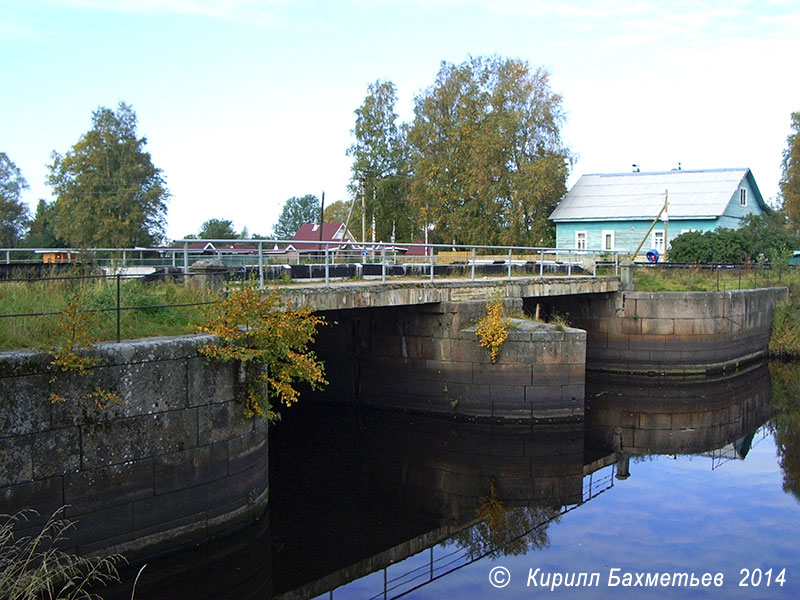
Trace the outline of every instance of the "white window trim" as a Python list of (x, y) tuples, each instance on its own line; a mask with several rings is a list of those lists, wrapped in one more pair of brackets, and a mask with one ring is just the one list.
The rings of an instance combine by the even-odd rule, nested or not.
[(747, 192), (746, 188), (740, 188), (739, 193), (739, 206), (742, 207), (746, 207), (747, 205)]
[[(665, 245), (664, 240), (664, 230), (653, 230), (651, 241), (652, 241), (652, 248), (658, 250), (659, 254), (663, 254), (664, 252)], [(657, 244), (656, 240), (660, 235), (662, 242), (659, 248), (659, 244)]]
[[(601, 240), (601, 250), (606, 251), (615, 251), (615, 230), (603, 230)], [(611, 240), (610, 241), (610, 248), (605, 248), (606, 236), (610, 236)]]
[[(584, 250), (588, 249), (588, 232), (584, 230), (580, 231), (575, 231), (575, 248), (579, 250)], [(582, 235), (583, 237), (583, 249), (580, 245), (579, 240)]]

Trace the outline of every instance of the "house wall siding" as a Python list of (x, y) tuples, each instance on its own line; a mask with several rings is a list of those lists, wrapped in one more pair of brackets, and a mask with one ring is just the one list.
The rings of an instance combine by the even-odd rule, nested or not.
[[(587, 232), (587, 250), (603, 250), (603, 231), (614, 231), (614, 251), (633, 252), (641, 242), (653, 221), (601, 221), (590, 223), (580, 222), (556, 223), (556, 248), (575, 248), (575, 240), (576, 232), (581, 231)], [(669, 222), (668, 229), (668, 235), (670, 241), (686, 230), (710, 231), (720, 225), (717, 220), (695, 220), (674, 220)], [(653, 233), (651, 231), (642, 247), (640, 253), (647, 252), (652, 246)], [(653, 231), (664, 231), (664, 223), (660, 222), (655, 226)]]

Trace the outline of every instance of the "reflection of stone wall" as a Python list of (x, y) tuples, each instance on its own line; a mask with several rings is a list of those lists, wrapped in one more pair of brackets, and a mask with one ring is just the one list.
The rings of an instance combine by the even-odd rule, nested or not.
[[(96, 354), (102, 361), (87, 375), (61, 375), (52, 383), (46, 355), (29, 352), (0, 352), (0, 512), (13, 512), (25, 507), (37, 509), (44, 518), (66, 503), (66, 516), (79, 522), (68, 542), (83, 554), (116, 550), (130, 556), (153, 553), (201, 541), (252, 520), (263, 511), (267, 501), (267, 422), (242, 422), (241, 404), (234, 401), (235, 370), (232, 366), (209, 363), (197, 352), (198, 343), (207, 343), (209, 336), (186, 336), (177, 338), (156, 338), (98, 345)], [(115, 392), (124, 400), (99, 410), (91, 401), (71, 399), (51, 405), (50, 390), (77, 399), (97, 388)]]
[(586, 420), (587, 444), (610, 451), (623, 451), (629, 454), (676, 454), (705, 452), (718, 449), (754, 431), (772, 416), (769, 371), (764, 364), (729, 377), (680, 378), (667, 378), (594, 374), (587, 383), (587, 399)]
[(583, 424), (501, 425), (449, 421), (428, 417), (398, 418), (391, 413), (372, 415), (363, 422), (363, 442), (369, 450), (365, 455), (371, 471), (380, 478), (377, 484), (388, 494), (410, 504), (444, 524), (465, 524), (474, 521), (479, 499), (488, 495), (491, 482), (495, 485), (498, 498), (506, 507), (525, 506), (560, 506), (581, 502), (583, 467)]
[[(320, 331), (315, 349), (326, 364), (331, 387), (327, 396), (342, 400), (355, 399), (368, 404), (435, 414), (495, 420), (559, 419), (580, 416), (583, 411), (586, 335), (583, 331), (567, 328), (559, 331), (555, 326), (516, 320), (500, 350), (496, 365), (491, 363), (488, 350), (479, 345), (475, 332), (475, 323), (486, 314), (485, 302), (460, 302), (365, 310), (353, 310), (325, 313), (336, 325)], [(507, 313), (520, 312), (521, 301), (507, 301)]]
[(567, 313), (570, 324), (587, 331), (587, 369), (641, 373), (703, 373), (735, 368), (741, 363), (766, 355), (771, 330), (774, 305), (787, 299), (787, 288), (716, 292), (619, 292), (611, 294), (565, 297), (557, 300), (533, 299), (526, 301), (533, 303), (540, 301), (550, 310)]

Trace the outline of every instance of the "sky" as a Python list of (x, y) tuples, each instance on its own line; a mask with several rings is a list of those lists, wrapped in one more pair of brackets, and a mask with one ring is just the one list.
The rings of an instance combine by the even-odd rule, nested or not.
[(19, 168), (31, 187), (22, 195), (33, 211), (39, 199), (53, 200), (46, 178), (52, 152), (66, 153), (91, 126), (92, 113), (100, 107), (115, 108), (121, 100), (133, 107), (154, 164), (163, 171), (170, 194), (166, 233), (172, 240), (197, 231), (210, 218), (231, 219), (236, 229), (269, 236), (288, 197), (325, 193), (326, 205), (347, 198), (352, 162), (345, 152), (353, 142), (354, 112), (363, 102), (369, 83), (390, 80), (397, 88), (400, 120), (412, 121), (414, 98), (433, 85), (442, 61), (459, 64), (473, 55), (518, 58), (549, 71), (552, 91), (562, 96), (566, 117), (561, 137), (577, 156), (567, 186), (583, 174), (629, 172), (635, 162), (644, 171), (750, 167), (766, 201), (777, 199), (781, 161), (793, 111), (799, 111), (800, 4), (797, 0), (545, 1), (531, 0), (0, 0), (0, 73), (4, 84), (0, 100), (0, 147)]

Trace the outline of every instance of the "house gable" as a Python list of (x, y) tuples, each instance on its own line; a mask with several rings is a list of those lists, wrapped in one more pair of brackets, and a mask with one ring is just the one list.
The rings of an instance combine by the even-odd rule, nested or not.
[[(560, 248), (575, 248), (579, 245), (588, 250), (614, 250), (632, 253), (643, 241), (642, 250), (661, 243), (665, 234), (670, 240), (687, 231), (710, 231), (718, 227), (738, 228), (746, 214), (760, 214), (768, 209), (749, 169), (716, 169), (697, 171), (676, 171), (648, 173), (596, 174), (582, 176), (549, 217), (556, 225), (556, 246)], [(665, 229), (663, 219), (657, 223), (650, 234), (645, 234), (668, 199), (668, 223)]]

